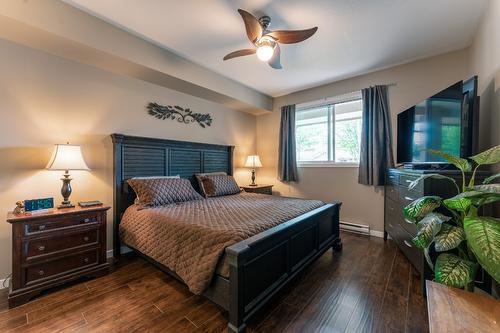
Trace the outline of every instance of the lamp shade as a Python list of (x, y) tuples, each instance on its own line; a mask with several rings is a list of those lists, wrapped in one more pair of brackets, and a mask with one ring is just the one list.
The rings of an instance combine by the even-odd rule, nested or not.
[(257, 155), (250, 155), (249, 157), (248, 155), (245, 165), (245, 167), (255, 168), (262, 167), (261, 160), (260, 162), (260, 157)]
[(55, 149), (50, 161), (45, 169), (52, 170), (90, 170), (83, 158), (80, 145), (59, 144), (55, 144)]

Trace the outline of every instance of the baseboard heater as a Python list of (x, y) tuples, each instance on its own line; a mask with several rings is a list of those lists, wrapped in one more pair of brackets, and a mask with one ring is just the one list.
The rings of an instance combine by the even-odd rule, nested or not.
[(340, 229), (344, 231), (351, 232), (359, 234), (368, 235), (370, 235), (370, 228), (368, 225), (364, 225), (347, 222), (342, 221), (341, 223), (340, 221)]

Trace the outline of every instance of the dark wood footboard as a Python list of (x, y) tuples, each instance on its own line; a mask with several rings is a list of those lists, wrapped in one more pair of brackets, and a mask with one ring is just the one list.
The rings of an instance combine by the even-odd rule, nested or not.
[(266, 231), (238, 243), (226, 249), (230, 267), (230, 279), (229, 320), (228, 331), (242, 333), (246, 328), (246, 321), (288, 282), (292, 279), (306, 266), (330, 248), (341, 249), (341, 242), (339, 232), (339, 212), (341, 203), (334, 203), (325, 205)]

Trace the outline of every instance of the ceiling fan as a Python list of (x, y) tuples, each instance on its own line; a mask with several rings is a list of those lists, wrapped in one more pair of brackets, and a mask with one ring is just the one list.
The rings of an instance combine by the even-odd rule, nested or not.
[(247, 35), (251, 43), (255, 45), (255, 48), (244, 49), (232, 52), (226, 55), (223, 59), (225, 61), (233, 58), (255, 54), (261, 61), (266, 62), (274, 69), (281, 69), (280, 56), (280, 48), (279, 43), (286, 44), (290, 44), (302, 42), (312, 36), (319, 29), (315, 27), (303, 30), (280, 30), (272, 31), (268, 30), (271, 20), (270, 16), (263, 16), (258, 19), (251, 14), (244, 10), (238, 9), (239, 14), (242, 16), (245, 26)]

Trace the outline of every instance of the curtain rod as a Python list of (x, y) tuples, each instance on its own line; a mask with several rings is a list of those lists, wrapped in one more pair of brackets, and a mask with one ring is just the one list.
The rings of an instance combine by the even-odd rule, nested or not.
[[(339, 96), (354, 94), (360, 92), (362, 89), (354, 91), (353, 91), (338, 95)], [(392, 83), (382, 84), (377, 84), (380, 85), (384, 85), (389, 87), (392, 86), (397, 86), (397, 83), (395, 82), (390, 82)], [(322, 100), (326, 100), (334, 97), (336, 96), (329, 96), (331, 97), (326, 97), (319, 99)], [(374, 86), (376, 85), (372, 85), (370, 87)]]
[[(301, 103), (297, 103), (296, 106), (303, 108), (313, 107), (317, 105), (314, 104), (321, 104), (321, 101), (325, 102), (329, 100), (330, 99), (335, 99), (336, 97), (340, 97), (346, 95), (350, 95), (358, 93), (362, 92), (361, 91), (361, 89), (355, 91), (349, 92), (335, 96), (324, 97), (313, 101), (305, 102)], [(390, 82), (392, 83), (383, 84), (381, 85), (389, 86), (387, 87), (393, 86), (397, 86), (397, 82)]]

